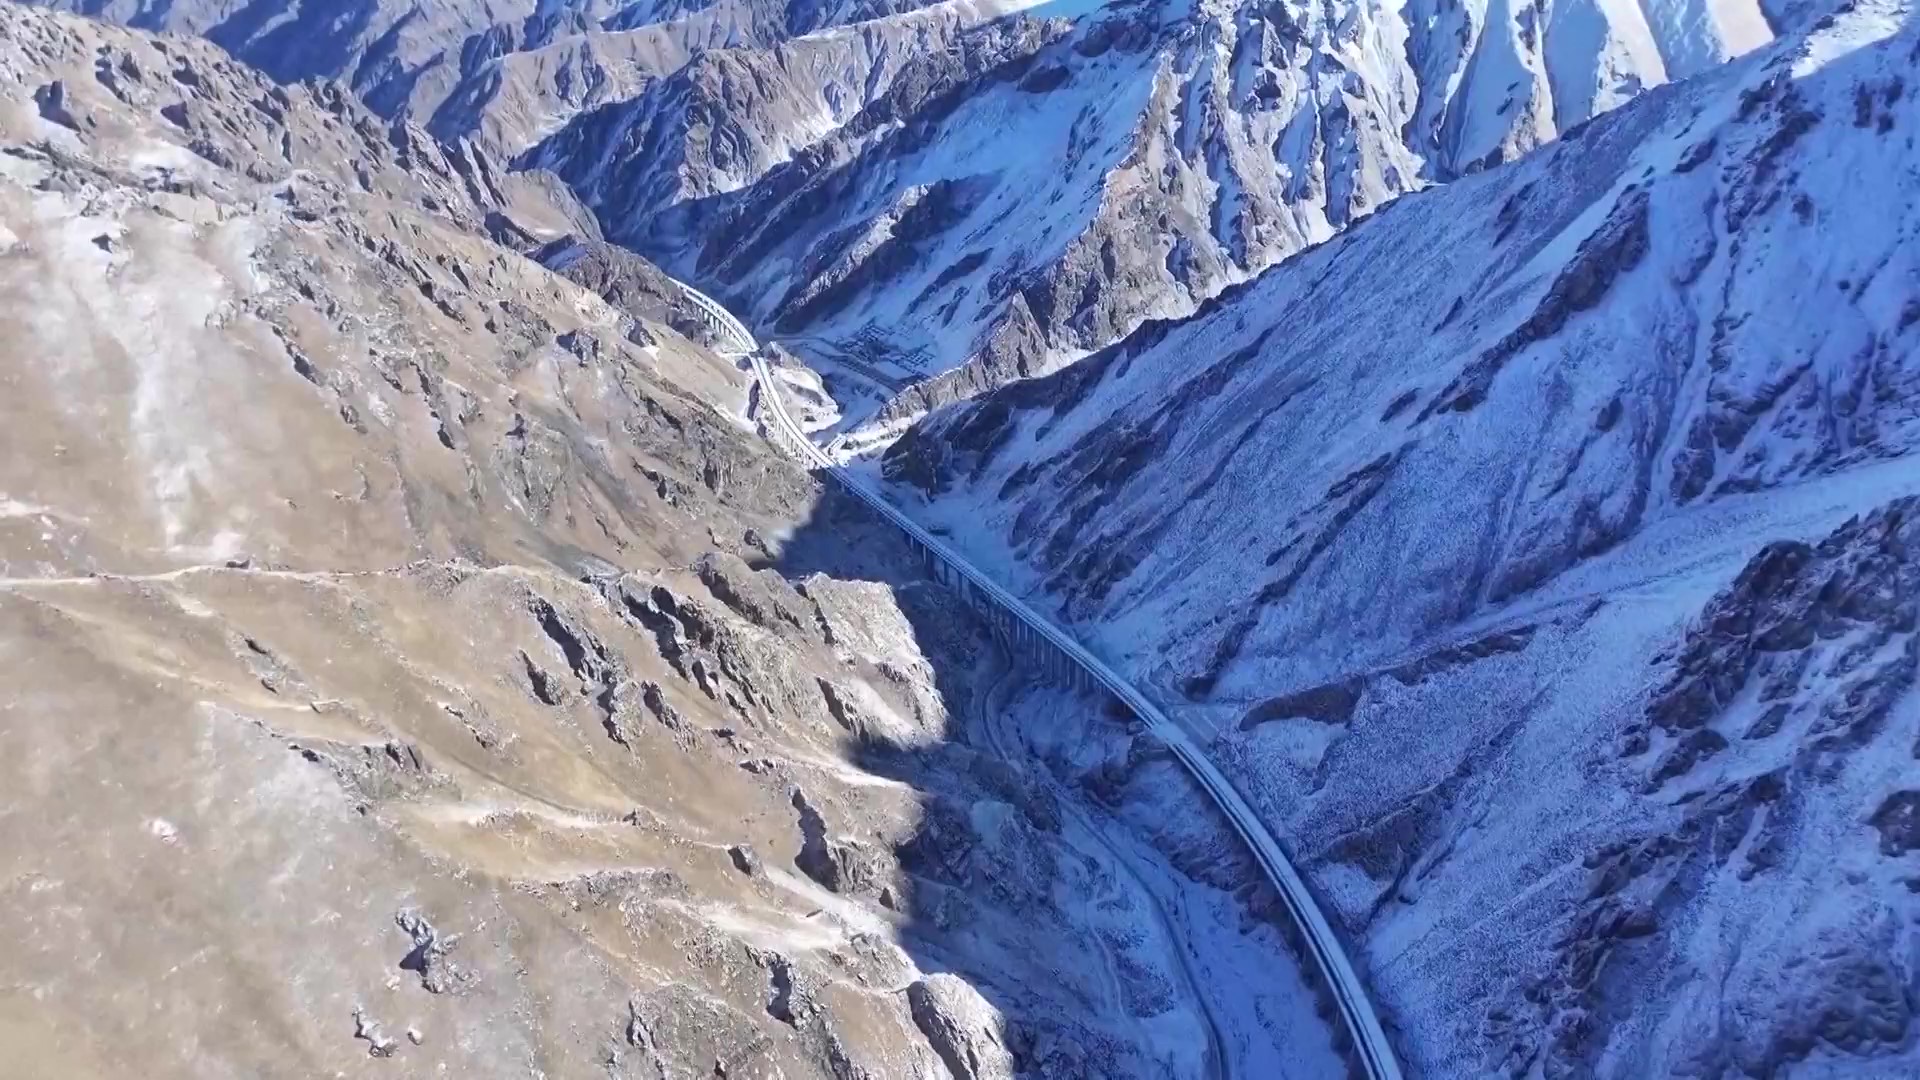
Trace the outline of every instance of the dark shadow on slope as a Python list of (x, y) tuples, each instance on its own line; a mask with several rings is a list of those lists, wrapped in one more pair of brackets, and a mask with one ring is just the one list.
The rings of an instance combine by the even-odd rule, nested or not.
[[(795, 868), (830, 890), (891, 908), (901, 914), (900, 942), (924, 973), (953, 972), (979, 991), (1006, 1021), (1006, 1042), (1021, 1076), (1128, 1075), (1153, 1055), (1112, 1015), (1095, 1016), (1092, 1005), (1073, 999), (1047, 968), (1049, 946), (1061, 940), (1060, 860), (1081, 857), (1061, 836), (1064, 798), (1106, 821), (1099, 826), (1146, 839), (1119, 809), (1133, 784), (1187, 783), (1168, 753), (1137, 744), (1121, 772), (1077, 788), (1036, 759), (1008, 760), (978, 738), (974, 712), (994, 700), (1002, 660), (987, 626), (950, 587), (935, 580), (901, 532), (830, 482), (809, 517), (762, 567), (775, 570), (803, 592), (813, 576), (883, 585), (892, 593), (932, 671), (932, 684), (946, 715), (925, 745), (902, 745), (873, 728), (823, 681), (828, 710), (848, 731), (847, 758), (866, 773), (908, 784), (917, 794), (923, 813), (914, 834), (887, 850), (901, 877), (887, 882), (892, 866), (818, 795), (796, 789), (793, 804), (804, 844)], [(1287, 935), (1278, 900), (1230, 838), (1228, 851), (1207, 843), (1176, 856), (1157, 851), (1153, 857), (1193, 884), (1233, 893), (1244, 903), (1241, 932), (1265, 921), (1280, 933), (1246, 938), (1242, 948), (1280, 950)], [(979, 832), (982, 808), (1018, 816), (1017, 832), (1048, 853), (1026, 875), (1006, 872), (1006, 848)], [(1212, 995), (1196, 984), (1185, 991), (1143, 968), (1137, 1001), (1184, 1008), (1190, 1002), (1221, 1044)], [(1121, 705), (1087, 693), (1060, 701), (1100, 715), (1063, 721), (1124, 734), (1133, 719)], [(1195, 787), (1189, 833), (1232, 835)], [(939, 1050), (941, 1024), (916, 1006), (913, 1019)], [(1105, 962), (1089, 952), (1069, 959), (1089, 970)], [(867, 674), (875, 687), (889, 681), (885, 669)], [(1043, 678), (1025, 669), (1016, 678)], [(1124, 988), (1132, 1006), (1135, 987)]]
[[(1053, 917), (1025, 905), (1016, 883), (983, 881), (974, 866), (978, 845), (970, 815), (981, 800), (1003, 798), (1018, 782), (1015, 770), (967, 745), (967, 718), (992, 689), (995, 646), (984, 623), (930, 573), (900, 532), (829, 481), (809, 520), (798, 526), (769, 566), (803, 591), (814, 576), (886, 586), (908, 622), (918, 651), (932, 665), (932, 687), (945, 712), (926, 745), (903, 745), (873, 728), (850, 701), (838, 699), (823, 680), (829, 711), (848, 731), (847, 756), (862, 771), (912, 786), (923, 811), (914, 833), (884, 853), (868, 849), (824, 799), (796, 788), (794, 803), (805, 846), (796, 860), (797, 869), (831, 891), (892, 908), (903, 917), (899, 941), (922, 972), (958, 974), (1004, 1017), (1006, 1046), (1021, 1073), (1072, 1075), (1075, 1064), (1100, 1076), (1102, 1033), (1063, 1022), (1035, 996), (1045, 973), (1026, 965), (1020, 937)], [(943, 1058), (966, 1048), (942, 1045), (942, 1025), (924, 991), (909, 998), (915, 1022)], [(865, 673), (876, 689), (905, 680), (882, 669)], [(1059, 823), (1022, 807), (1026, 825), (1042, 831)], [(1061, 1060), (1077, 1046), (1092, 1060)], [(894, 697), (902, 712), (911, 716), (909, 696)]]
[[(943, 744), (964, 739), (964, 718), (985, 689), (979, 677), (993, 645), (982, 622), (934, 579), (901, 534), (865, 506), (828, 481), (809, 521), (797, 527), (770, 566), (803, 591), (809, 578), (819, 574), (843, 582), (870, 582), (887, 587), (911, 627), (918, 651), (932, 664), (932, 687), (946, 714), (934, 735)], [(933, 952), (940, 952), (938, 926), (952, 926), (957, 901), (948, 894), (967, 885), (956, 871), (964, 866), (965, 851), (940, 851), (941, 837), (927, 835), (928, 821), (918, 836), (895, 851), (903, 867), (918, 877), (908, 895), (897, 898), (898, 910), (911, 918)], [(937, 776), (928, 749), (903, 745), (873, 729), (849, 704), (829, 697), (829, 711), (849, 730), (849, 756), (864, 771), (911, 784), (929, 799), (931, 819), (940, 816), (931, 806), (957, 793), (960, 778)], [(869, 673), (878, 687), (898, 678), (883, 669)], [(935, 958), (929, 971), (954, 967)], [(801, 867), (818, 881), (822, 875)]]
[(332, 71), (329, 59), (348, 48), (371, 26), (379, 6), (378, 0), (333, 0), (324, 9), (327, 13), (325, 20), (295, 18), (276, 24), (275, 20), (287, 15), (285, 0), (253, 0), (207, 31), (205, 37), (246, 62), (258, 67), (280, 83), (335, 77), (351, 81), (354, 73)]

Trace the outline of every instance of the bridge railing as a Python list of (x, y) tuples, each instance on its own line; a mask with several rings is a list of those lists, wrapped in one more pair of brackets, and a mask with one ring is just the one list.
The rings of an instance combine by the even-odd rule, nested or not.
[(682, 285), (682, 292), (690, 299), (709, 325), (720, 332), (729, 351), (742, 355), (755, 351), (757, 347), (754, 337), (727, 310), (702, 293)]

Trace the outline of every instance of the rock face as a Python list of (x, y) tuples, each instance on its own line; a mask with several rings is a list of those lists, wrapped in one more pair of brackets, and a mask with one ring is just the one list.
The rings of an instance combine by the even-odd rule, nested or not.
[(513, 0), (504, 3), (420, 5), (374, 0), (183, 0), (48, 0), (48, 6), (144, 29), (204, 36), (280, 83), (327, 78), (347, 85), (383, 116), (410, 118), (443, 137), (478, 135), (492, 146), (517, 152), (581, 109), (629, 96), (680, 67), (701, 50), (763, 43), (919, 6), (924, 0)]
[[(1655, 1038), (1684, 1032), (1685, 1051), (1667, 1059), (1690, 1074), (1777, 1075), (1808, 1059), (1838, 1057), (1866, 1070), (1910, 1055), (1915, 971), (1907, 959), (1915, 909), (1906, 859), (1913, 791), (1906, 788), (1914, 755), (1912, 692), (1920, 662), (1920, 498), (1905, 497), (1846, 523), (1814, 544), (1786, 541), (1765, 546), (1690, 624), (1667, 679), (1647, 700), (1644, 723), (1627, 722), (1622, 735), (1623, 759), (1644, 772), (1643, 787), (1663, 809), (1652, 832), (1602, 845), (1584, 859), (1590, 881), (1545, 976), (1514, 996), (1499, 1025), (1511, 1031), (1536, 1018), (1554, 1035), (1545, 1058), (1564, 1067), (1589, 1065), (1604, 1045), (1599, 1017), (1622, 1014), (1632, 1003), (1623, 996), (1680, 953), (1689, 923), (1731, 906), (1747, 918), (1688, 950), (1684, 961), (1719, 986), (1717, 1003), (1695, 989), (1663, 1023), (1647, 1025)], [(1535, 1051), (1521, 1043), (1511, 1064), (1521, 1068)]]
[(915, 1023), (926, 1036), (955, 1080), (1012, 1080), (1015, 1074), (1011, 1057), (1003, 1042), (1001, 1019), (970, 985), (949, 975), (935, 975), (909, 985), (907, 995)]
[(599, 295), (619, 310), (643, 322), (664, 323), (691, 340), (710, 347), (714, 342), (713, 331), (703, 320), (697, 308), (674, 280), (646, 259), (626, 249), (588, 237), (569, 235), (550, 241), (531, 252), (531, 257), (552, 271)]
[[(1065, 369), (935, 413), (902, 437), (884, 463), (905, 501), (929, 495), (921, 513), (1080, 628), (1210, 739), (1349, 924), (1416, 1063), (1433, 1075), (1902, 1075), (1913, 1070), (1910, 855), (1915, 729), (1911, 541), (1920, 409), (1914, 64), (1920, 45), (1907, 4), (1858, 5), (1822, 18), (1743, 61), (1642, 97), (1518, 161), (1412, 195), (1181, 320), (1153, 324)], [(1118, 756), (1104, 766), (1111, 790), (1128, 795), (1151, 762)]]
[[(1170, 933), (1157, 896), (1184, 883), (1152, 850), (1083, 853), (1039, 782), (956, 741), (992, 690), (988, 638), (875, 523), (774, 453), (748, 424), (746, 374), (655, 319), (661, 284), (597, 247), (563, 191), (368, 110), (331, 83), (281, 87), (203, 42), (146, 35), (0, 3), (0, 792), (0, 1031), (11, 1071), (34, 1076), (324, 1076), (381, 1068), (402, 1075), (609, 1077), (1011, 1075), (1016, 1044), (1031, 1068), (1098, 1076), (1154, 1076), (1164, 1057), (1146, 1029), (1171, 1034), (1195, 1072), (1210, 1049), (1211, 990), (1179, 977), (1195, 950), (1277, 970), (1232, 1049), (1253, 1061), (1334, 1060), (1274, 934), (1261, 926), (1189, 947)], [(589, 291), (519, 252), (563, 233), (606, 258)], [(1238, 910), (1224, 890), (1185, 894), (1184, 918), (1211, 927)], [(1068, 961), (1110, 954), (1143, 992), (1121, 996), (1111, 970)]]

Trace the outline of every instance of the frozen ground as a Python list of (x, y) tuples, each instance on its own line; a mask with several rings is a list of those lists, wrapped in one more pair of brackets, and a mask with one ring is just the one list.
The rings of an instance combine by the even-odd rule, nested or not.
[(1093, 954), (1111, 974), (1112, 1010), (1119, 1015), (1147, 1013), (1133, 1021), (1171, 1077), (1313, 1077), (1336, 1073), (1342, 1066), (1329, 1041), (1331, 1028), (1315, 1014), (1314, 994), (1303, 985), (1276, 927), (1251, 918), (1244, 900), (1249, 882), (1224, 872), (1201, 882), (1171, 867), (1168, 860), (1218, 859), (1236, 843), (1215, 820), (1176, 840), (1153, 821), (1157, 813), (1191, 814), (1199, 796), (1176, 770), (1141, 780), (1141, 789), (1161, 785), (1159, 795), (1102, 801), (1104, 753), (1127, 744), (1125, 725), (1075, 697), (1031, 683), (1016, 670), (1008, 671), (967, 727), (968, 735), (1023, 770), (1039, 774), (1058, 799), (1063, 842), (1083, 859), (1092, 887), (1077, 896), (1095, 914)]

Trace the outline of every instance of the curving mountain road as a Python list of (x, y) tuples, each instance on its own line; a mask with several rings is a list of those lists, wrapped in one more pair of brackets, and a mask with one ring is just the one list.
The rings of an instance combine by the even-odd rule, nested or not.
[(975, 568), (964, 556), (939, 540), (852, 473), (839, 468), (787, 412), (775, 378), (751, 333), (722, 306), (683, 284), (694, 303), (710, 316), (736, 353), (748, 356), (773, 422), (773, 436), (897, 527), (986, 601), (1016, 619), (1026, 631), (1055, 650), (1130, 709), (1153, 735), (1162, 741), (1211, 798), (1249, 848), (1282, 899), (1317, 970), (1334, 998), (1358, 1064), (1368, 1080), (1402, 1080), (1395, 1052), (1360, 979), (1330, 923), (1279, 843), (1222, 771), (1199, 748), (1188, 734), (1126, 679), (1048, 619)]

